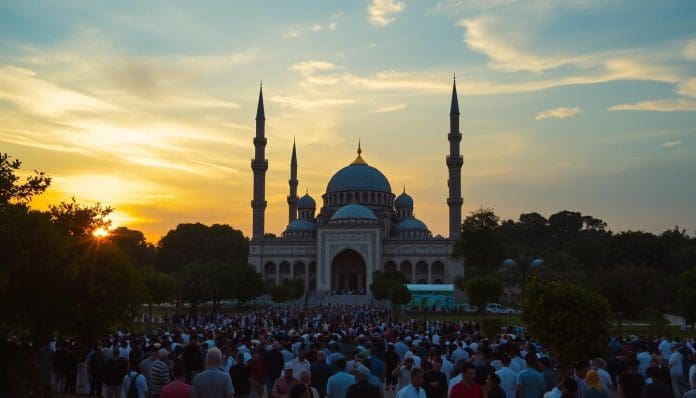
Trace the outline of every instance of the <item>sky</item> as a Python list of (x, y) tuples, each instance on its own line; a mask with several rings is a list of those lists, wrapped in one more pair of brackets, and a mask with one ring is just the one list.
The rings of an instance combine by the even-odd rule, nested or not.
[(106, 1), (44, 1), (0, 2), (0, 150), (23, 162), (23, 174), (42, 169), (54, 178), (50, 189), (31, 204), (39, 210), (74, 196), (79, 203), (112, 205), (114, 225), (143, 231), (152, 243), (182, 222), (227, 223), (250, 236), (254, 121), (259, 85), (263, 80), (268, 148), (266, 232), (281, 234), (286, 225), (289, 166), (293, 138), (297, 141), (299, 192), (307, 191), (320, 203), (331, 175), (354, 160), (358, 139), (362, 142), (363, 158), (386, 175), (396, 195), (405, 187), (415, 201), (415, 214), (435, 234), (447, 235), (447, 138), (452, 77), (455, 73), (461, 114), (464, 213), (490, 206), (504, 220), (532, 210), (547, 216), (563, 209), (575, 210), (607, 221), (611, 230), (644, 230), (656, 233), (678, 225), (692, 234), (696, 231), (696, 1), (532, 0), (454, 0), (432, 1), (384, 0), (340, 1)]

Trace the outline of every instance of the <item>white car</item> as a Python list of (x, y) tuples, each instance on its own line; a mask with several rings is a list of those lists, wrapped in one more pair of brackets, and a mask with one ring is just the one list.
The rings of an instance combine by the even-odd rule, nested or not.
[(493, 314), (507, 314), (505, 315), (513, 314), (517, 314), (516, 310), (512, 308), (504, 307), (501, 305), (497, 303), (489, 303), (486, 308), (486, 313)]

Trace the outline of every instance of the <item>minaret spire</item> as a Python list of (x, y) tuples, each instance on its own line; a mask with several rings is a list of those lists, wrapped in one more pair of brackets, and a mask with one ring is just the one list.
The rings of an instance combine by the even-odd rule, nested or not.
[(290, 179), (288, 180), (289, 184), (289, 194), (287, 198), (287, 201), (289, 209), (289, 223), (297, 219), (297, 203), (299, 199), (297, 195), (297, 188), (298, 184), (297, 175), (297, 160), (295, 139), (293, 137), (293, 143), (290, 166)]
[(449, 209), (449, 239), (457, 239), (460, 233), (462, 220), (462, 208), (463, 200), (461, 194), (461, 170), (463, 163), (463, 158), (460, 154), (460, 144), (462, 136), (459, 130), (459, 118), (460, 114), (456, 89), (456, 76), (453, 76), (453, 85), (450, 112), (450, 131), (447, 137), (450, 144), (450, 154), (445, 158), (449, 176), (448, 180), (449, 194), (447, 201)]
[(256, 134), (254, 139), (255, 155), (251, 162), (251, 166), (253, 173), (253, 198), (251, 205), (253, 213), (252, 224), (252, 240), (259, 240), (263, 239), (265, 231), (265, 209), (267, 205), (265, 198), (265, 175), (268, 168), (268, 161), (265, 157), (265, 149), (267, 142), (265, 135), (265, 115), (264, 111), (262, 87), (260, 87), (256, 118)]

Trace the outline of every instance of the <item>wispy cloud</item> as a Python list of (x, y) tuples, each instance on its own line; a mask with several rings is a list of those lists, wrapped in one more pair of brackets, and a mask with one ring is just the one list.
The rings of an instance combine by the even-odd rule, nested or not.
[(661, 100), (646, 101), (630, 104), (620, 104), (612, 106), (607, 110), (611, 111), (645, 111), (668, 112), (691, 111), (696, 111), (696, 100), (674, 99), (663, 99)]
[(64, 88), (42, 79), (32, 70), (13, 66), (2, 66), (0, 70), (0, 98), (16, 105), (35, 114), (52, 116), (73, 112), (81, 112), (115, 110), (115, 106), (87, 94)]
[(397, 111), (405, 109), (408, 107), (408, 103), (399, 103), (397, 104), (381, 107), (373, 111), (373, 113), (385, 113)]
[(304, 61), (293, 64), (290, 69), (298, 72), (306, 76), (312, 75), (318, 71), (325, 71), (334, 70), (336, 67), (336, 65), (330, 62), (324, 61), (313, 61)]
[(324, 98), (314, 99), (310, 99), (302, 97), (292, 96), (286, 96), (276, 95), (271, 97), (271, 101), (292, 107), (292, 108), (305, 110), (314, 108), (356, 104), (357, 102), (352, 99)]
[(696, 78), (691, 78), (679, 83), (676, 90), (680, 95), (691, 97), (696, 97)]
[(371, 24), (378, 27), (385, 27), (395, 21), (396, 19), (393, 15), (400, 13), (405, 9), (405, 3), (395, 0), (373, 0), (367, 9), (368, 19)]
[(679, 140), (673, 140), (675, 141), (670, 141), (662, 143), (660, 146), (666, 148), (670, 148), (683, 144), (683, 142)]
[(545, 110), (537, 114), (535, 118), (537, 120), (541, 120), (549, 118), (562, 118), (560, 119), (571, 117), (576, 115), (582, 112), (582, 109), (578, 107), (569, 108), (565, 107), (556, 108)]
[(696, 61), (696, 38), (695, 38), (686, 42), (683, 49), (682, 53), (683, 57), (689, 60)]

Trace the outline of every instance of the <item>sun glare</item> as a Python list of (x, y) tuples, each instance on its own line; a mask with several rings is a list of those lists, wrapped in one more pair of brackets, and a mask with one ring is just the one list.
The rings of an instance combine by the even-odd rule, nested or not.
[(109, 235), (109, 231), (107, 229), (103, 228), (98, 228), (94, 230), (92, 234), (97, 238), (103, 238)]

